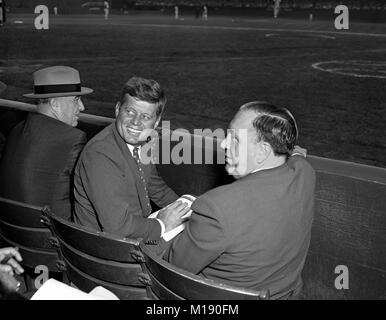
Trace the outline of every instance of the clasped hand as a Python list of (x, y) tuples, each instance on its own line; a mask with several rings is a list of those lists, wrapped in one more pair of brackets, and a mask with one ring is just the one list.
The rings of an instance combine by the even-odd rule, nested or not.
[(190, 207), (186, 204), (179, 200), (178, 200), (164, 208), (160, 210), (158, 216), (157, 214), (157, 218), (161, 220), (164, 223), (165, 227), (165, 232), (167, 232), (175, 228), (184, 222), (189, 218), (185, 217), (185, 218), (182, 217), (190, 211)]

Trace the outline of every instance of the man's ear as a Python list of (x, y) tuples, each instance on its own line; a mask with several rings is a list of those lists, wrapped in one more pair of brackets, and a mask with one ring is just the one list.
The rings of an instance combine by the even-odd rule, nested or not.
[(115, 115), (117, 118), (119, 113), (120, 107), (120, 102), (117, 102), (115, 108)]
[(59, 104), (57, 99), (55, 98), (49, 98), (49, 104), (52, 110), (54, 111), (58, 111), (59, 107)]
[(257, 163), (260, 164), (266, 160), (270, 155), (272, 151), (272, 148), (269, 143), (265, 142), (266, 141), (262, 141), (258, 143), (258, 148), (257, 146), (256, 154), (255, 158)]
[(154, 128), (155, 129), (156, 129), (161, 119), (161, 115), (160, 117), (159, 115), (155, 123)]

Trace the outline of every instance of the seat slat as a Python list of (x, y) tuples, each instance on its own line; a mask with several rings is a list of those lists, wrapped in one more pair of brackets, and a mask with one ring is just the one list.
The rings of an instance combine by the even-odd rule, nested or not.
[(38, 249), (53, 249), (49, 239), (51, 237), (51, 233), (49, 229), (45, 228), (31, 228), (21, 227), (14, 225), (6, 223), (7, 222), (0, 221), (0, 233), (5, 237), (9, 239), (17, 239), (18, 245), (25, 246)]
[(17, 225), (22, 227), (37, 228), (43, 228), (40, 218), (43, 208), (36, 206), (0, 197), (0, 217), (1, 221), (6, 222), (10, 224)]
[(139, 251), (138, 241), (130, 239), (123, 239), (107, 233), (95, 231), (65, 220), (56, 216), (52, 213), (46, 211), (45, 216), (48, 220), (53, 234), (57, 237), (59, 246), (58, 252), (66, 267), (66, 271), (70, 280), (79, 288), (85, 291), (89, 291), (96, 286), (100, 285), (112, 291), (121, 299), (142, 299), (147, 297), (145, 285), (139, 281), (139, 275), (142, 271), (141, 265), (133, 258), (133, 253)]
[(107, 289), (114, 293), (119, 299), (124, 300), (142, 300), (147, 299), (147, 295), (145, 287), (139, 288), (133, 287), (129, 287), (121, 285), (103, 281), (99, 279), (93, 277), (81, 271), (71, 264), (68, 260), (64, 259), (67, 269), (67, 273), (71, 282), (79, 289), (85, 292), (89, 292), (93, 289), (98, 286), (102, 286)]
[(0, 234), (6, 245), (18, 247), (23, 259), (20, 264), (33, 270), (38, 266), (43, 265), (47, 267), (49, 272), (60, 272), (56, 264), (58, 257), (57, 253), (49, 241), (51, 234), (50, 230), (41, 222), (41, 217), (45, 208), (16, 201), (0, 197)]
[(20, 264), (25, 267), (30, 267), (28, 268), (34, 269), (38, 266), (46, 266), (49, 271), (56, 272), (63, 272), (57, 268), (57, 260), (58, 259), (57, 252), (52, 250), (40, 250), (27, 247), (21, 245), (15, 242), (8, 239), (1, 234), (0, 237), (6, 246), (18, 247), (23, 260)]
[[(77, 249), (82, 252), (86, 252), (91, 255), (105, 259), (130, 263), (136, 263), (131, 254), (131, 252), (135, 249), (138, 242), (127, 239), (120, 238), (103, 232), (98, 232), (82, 226), (77, 225), (73, 223), (66, 223), (66, 221), (56, 216), (55, 219), (51, 219), (52, 226), (57, 237), (70, 246)], [(97, 240), (98, 245), (95, 244)]]
[(137, 263), (122, 263), (106, 260), (91, 256), (83, 252), (78, 251), (62, 241), (60, 243), (62, 252), (67, 261), (77, 268), (94, 277), (102, 280), (128, 286), (132, 286), (143, 287), (143, 285), (138, 279), (138, 273), (142, 272), (141, 266)]
[(206, 279), (176, 267), (163, 260), (152, 252), (144, 243), (140, 243), (140, 248), (145, 257), (143, 268), (147, 273), (151, 280), (151, 288), (160, 299), (171, 299), (204, 300), (256, 300), (269, 298), (269, 294), (267, 290), (257, 291), (250, 290), (222, 284), (212, 280)]

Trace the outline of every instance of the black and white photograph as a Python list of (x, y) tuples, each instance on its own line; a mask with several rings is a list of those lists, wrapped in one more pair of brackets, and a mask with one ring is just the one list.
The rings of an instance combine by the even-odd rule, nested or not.
[(0, 300), (131, 300), (131, 305), (143, 319), (172, 318), (181, 319), (218, 317), (243, 319), (259, 306), (259, 300), (386, 300), (386, 0), (0, 0)]

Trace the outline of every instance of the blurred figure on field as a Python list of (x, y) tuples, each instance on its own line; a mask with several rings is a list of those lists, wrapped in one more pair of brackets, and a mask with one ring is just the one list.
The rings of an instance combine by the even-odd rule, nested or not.
[(206, 21), (207, 21), (208, 17), (208, 10), (206, 5), (203, 6), (202, 19)]
[(281, 0), (273, 0), (274, 2), (273, 10), (274, 12), (274, 18), (276, 19), (278, 17), (280, 9), (280, 6)]
[(179, 18), (179, 8), (176, 4), (174, 7), (174, 9), (175, 19), (178, 20)]
[(200, 12), (201, 10), (199, 6), (196, 6), (195, 9), (195, 18), (198, 19), (199, 19), (200, 15)]
[(109, 3), (108, 1), (104, 1), (104, 19), (107, 20), (108, 20), (109, 12), (109, 7), (110, 9)]
[(0, 0), (0, 26), (4, 25), (6, 21), (6, 5), (5, 0)]

